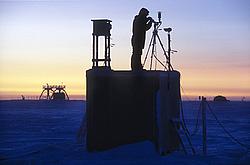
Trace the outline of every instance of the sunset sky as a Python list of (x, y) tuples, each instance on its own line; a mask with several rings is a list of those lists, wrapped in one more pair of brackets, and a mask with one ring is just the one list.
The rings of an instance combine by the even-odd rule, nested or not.
[[(148, 8), (152, 17), (157, 20), (157, 12), (162, 11), (162, 27), (172, 27), (172, 48), (179, 51), (172, 56), (172, 66), (181, 73), (182, 94), (191, 98), (201, 95), (209, 97), (220, 95), (239, 100), (243, 97), (250, 101), (250, 0), (244, 0), (121, 0), (99, 0), (65, 1), (61, 0), (47, 1), (39, 0), (27, 1), (6, 1), (0, 0), (0, 99), (20, 98), (21, 95), (30, 96), (39, 96), (42, 90), (42, 84), (66, 84), (66, 90), (70, 96), (81, 98), (85, 95), (85, 87), (86, 83), (85, 74), (86, 70), (91, 68), (92, 48), (92, 24), (91, 19), (100, 18), (106, 18), (112, 20), (111, 41), (114, 45), (111, 49), (112, 69), (129, 70), (130, 66), (131, 47), (130, 43), (131, 35), (131, 25), (134, 17), (142, 7)], [(158, 32), (166, 46), (167, 34), (162, 31)], [(145, 52), (152, 33), (152, 28), (147, 34), (147, 38)], [(159, 50), (158, 55), (162, 56)]]

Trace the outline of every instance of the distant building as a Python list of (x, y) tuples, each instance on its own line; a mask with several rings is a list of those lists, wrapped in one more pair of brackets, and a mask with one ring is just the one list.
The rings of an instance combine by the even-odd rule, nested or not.
[(231, 101), (229, 100), (224, 96), (219, 95), (214, 97), (214, 101), (224, 102), (225, 101)]

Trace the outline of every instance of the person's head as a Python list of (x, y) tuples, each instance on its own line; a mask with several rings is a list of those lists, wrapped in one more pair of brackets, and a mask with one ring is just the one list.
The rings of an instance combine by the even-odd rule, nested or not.
[(139, 15), (147, 17), (145, 16), (148, 16), (149, 12), (146, 8), (145, 8), (141, 8), (139, 12)]

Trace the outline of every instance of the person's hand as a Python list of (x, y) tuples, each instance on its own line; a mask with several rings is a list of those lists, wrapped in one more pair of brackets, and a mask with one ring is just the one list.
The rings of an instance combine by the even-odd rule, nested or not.
[(148, 20), (152, 22), (154, 22), (153, 18), (152, 17), (148, 17)]

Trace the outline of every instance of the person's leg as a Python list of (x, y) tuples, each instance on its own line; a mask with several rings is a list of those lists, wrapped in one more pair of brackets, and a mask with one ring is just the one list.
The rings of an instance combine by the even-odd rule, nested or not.
[(131, 59), (131, 69), (134, 70), (141, 70), (142, 68), (141, 60), (142, 50), (134, 47), (133, 49), (133, 53)]
[(135, 60), (136, 62), (134, 52), (131, 57), (131, 68), (132, 70), (136, 70), (136, 67)]

